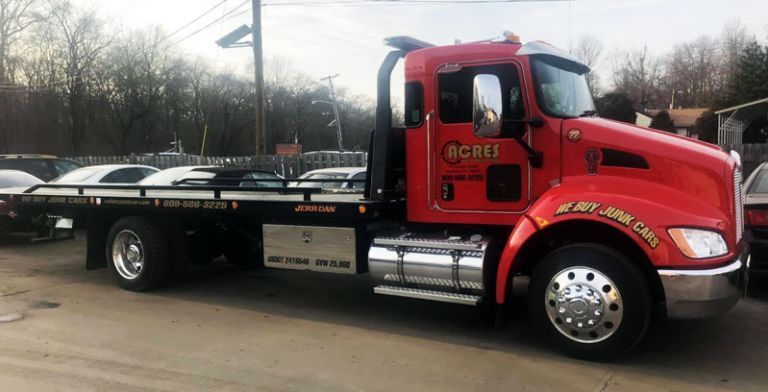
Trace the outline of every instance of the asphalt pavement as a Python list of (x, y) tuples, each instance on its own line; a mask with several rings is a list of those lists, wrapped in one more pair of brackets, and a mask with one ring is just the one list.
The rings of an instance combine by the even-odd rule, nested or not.
[(0, 391), (73, 390), (145, 391), (149, 390), (286, 391), (358, 390), (439, 391), (634, 391), (639, 390), (692, 391), (720, 390), (759, 391), (768, 390), (768, 280), (751, 279), (750, 296), (724, 317), (707, 321), (658, 323), (638, 349), (615, 363), (594, 363), (567, 358), (551, 350), (535, 333), (522, 306), (514, 306), (506, 326), (494, 327), (476, 308), (373, 295), (368, 276), (346, 276), (265, 269), (242, 272), (221, 261), (192, 270), (185, 279), (171, 287), (144, 294), (119, 290), (106, 269), (91, 271), (84, 270), (85, 240), (82, 234), (75, 240), (30, 245), (16, 240), (0, 244)]

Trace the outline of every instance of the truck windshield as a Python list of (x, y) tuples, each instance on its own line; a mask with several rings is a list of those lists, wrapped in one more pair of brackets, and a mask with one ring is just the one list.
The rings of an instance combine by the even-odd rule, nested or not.
[(532, 62), (533, 74), (536, 87), (536, 92), (539, 105), (544, 112), (555, 117), (568, 117), (590, 116), (595, 114), (595, 107), (587, 84), (583, 74), (576, 72), (569, 62), (555, 58), (543, 57), (533, 57)]

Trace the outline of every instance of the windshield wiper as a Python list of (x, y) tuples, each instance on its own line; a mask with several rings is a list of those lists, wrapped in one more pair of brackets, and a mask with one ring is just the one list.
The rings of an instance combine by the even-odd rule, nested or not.
[(581, 114), (580, 113), (578, 117), (594, 117), (597, 115), (597, 111), (595, 110), (585, 110)]

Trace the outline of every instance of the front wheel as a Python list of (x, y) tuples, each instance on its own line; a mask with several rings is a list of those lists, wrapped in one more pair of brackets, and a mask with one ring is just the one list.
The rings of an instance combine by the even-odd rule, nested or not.
[(622, 254), (611, 248), (596, 244), (576, 244), (557, 249), (546, 256), (533, 272), (528, 291), (528, 305), (532, 320), (548, 341), (552, 343), (560, 350), (572, 356), (587, 359), (603, 359), (626, 353), (638, 344), (648, 329), (651, 317), (651, 299), (649, 287), (638, 267)]

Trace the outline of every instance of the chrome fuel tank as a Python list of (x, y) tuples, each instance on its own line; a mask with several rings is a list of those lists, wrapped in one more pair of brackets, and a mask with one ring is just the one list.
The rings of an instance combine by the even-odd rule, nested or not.
[(483, 269), (486, 261), (489, 239), (474, 234), (469, 240), (456, 237), (439, 239), (405, 235), (394, 237), (379, 236), (374, 239), (368, 254), (369, 272), (377, 283), (387, 285), (427, 288), (444, 291), (473, 293), (481, 295), (485, 293), (485, 285)]

